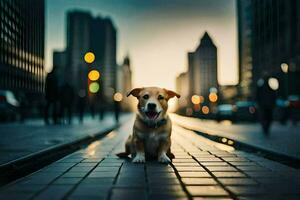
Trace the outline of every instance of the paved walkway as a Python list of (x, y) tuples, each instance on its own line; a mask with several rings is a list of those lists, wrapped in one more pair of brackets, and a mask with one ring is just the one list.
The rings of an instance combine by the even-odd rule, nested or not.
[(299, 143), (300, 139), (300, 124), (293, 126), (291, 125), (285, 126), (278, 123), (273, 123), (270, 134), (269, 136), (266, 136), (262, 133), (260, 124), (256, 123), (249, 123), (233, 124), (229, 121), (225, 121), (220, 123), (212, 120), (203, 120), (195, 118), (188, 117), (184, 117), (179, 115), (172, 115), (173, 121), (181, 125), (186, 127), (213, 135), (217, 135), (222, 137), (226, 137), (235, 140), (265, 149), (284, 154), (300, 158), (300, 147)]
[[(116, 125), (113, 114), (107, 114), (103, 121), (101, 121), (97, 118), (93, 119), (89, 117), (86, 117), (84, 123), (80, 124), (76, 121), (71, 125), (44, 125), (43, 120), (29, 120), (24, 124), (16, 123), (4, 124), (0, 124), (0, 165), (8, 162), (37, 152), (48, 148), (53, 146), (65, 143), (70, 142), (88, 135), (92, 135), (106, 130), (111, 129)], [(121, 117), (121, 121), (127, 120), (133, 115), (124, 115)]]
[(114, 154), (124, 150), (124, 144), (125, 140), (132, 129), (132, 123), (128, 123), (116, 130), (110, 133), (102, 139), (91, 144), (87, 148), (76, 152), (28, 176), (14, 182), (0, 189), (0, 198), (5, 199), (49, 199), (53, 200), (58, 199), (112, 199), (116, 200), (151, 199), (246, 199), (300, 199), (300, 175), (299, 170), (293, 169), (278, 163), (243, 152), (236, 151), (230, 147), (215, 143), (180, 127), (174, 127), (172, 137), (172, 150), (176, 157), (170, 165), (160, 164), (154, 161), (143, 164), (134, 164), (127, 160), (118, 159)]

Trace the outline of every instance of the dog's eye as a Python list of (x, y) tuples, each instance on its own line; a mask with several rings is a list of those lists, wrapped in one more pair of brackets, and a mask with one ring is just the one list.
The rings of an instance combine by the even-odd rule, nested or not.
[(149, 94), (148, 96), (147, 94), (143, 96), (143, 99), (149, 99)]
[(158, 96), (158, 100), (163, 100), (164, 98), (164, 96), (160, 95)]

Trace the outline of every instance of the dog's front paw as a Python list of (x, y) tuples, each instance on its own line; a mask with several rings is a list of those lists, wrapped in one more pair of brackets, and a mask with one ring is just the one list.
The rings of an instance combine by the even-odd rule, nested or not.
[(136, 154), (136, 155), (132, 161), (132, 162), (137, 163), (145, 163), (145, 155), (141, 153), (140, 153)]
[(167, 153), (163, 153), (158, 157), (158, 161), (161, 163), (170, 163), (171, 161), (167, 155), (165, 154)]

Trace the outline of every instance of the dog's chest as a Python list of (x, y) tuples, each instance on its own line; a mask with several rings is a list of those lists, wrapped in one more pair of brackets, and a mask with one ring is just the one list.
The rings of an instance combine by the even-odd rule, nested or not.
[(168, 135), (167, 133), (161, 133), (151, 132), (153, 133), (149, 133), (147, 137), (145, 138), (145, 142), (146, 152), (150, 153), (152, 155), (156, 155), (157, 153), (158, 148), (160, 143), (165, 140), (167, 139)]

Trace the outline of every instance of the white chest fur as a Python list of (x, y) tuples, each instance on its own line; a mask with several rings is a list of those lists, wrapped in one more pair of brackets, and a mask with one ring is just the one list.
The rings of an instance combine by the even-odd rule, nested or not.
[(146, 152), (151, 155), (156, 156), (158, 152), (158, 148), (161, 142), (162, 141), (166, 140), (169, 136), (169, 134), (167, 133), (160, 133), (152, 132), (147, 134), (142, 134), (144, 135), (144, 139), (143, 137), (145, 144), (144, 143), (145, 150)]

